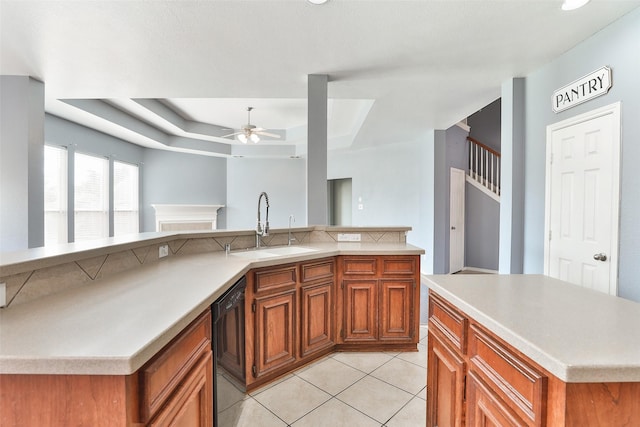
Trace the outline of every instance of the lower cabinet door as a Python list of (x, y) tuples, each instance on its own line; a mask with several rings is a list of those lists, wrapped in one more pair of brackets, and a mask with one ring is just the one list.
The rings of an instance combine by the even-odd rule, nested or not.
[(427, 385), (427, 427), (462, 427), (463, 421), (464, 383), (465, 363), (461, 356), (457, 354), (437, 338), (433, 333), (429, 332), (428, 339), (428, 362)]
[(285, 292), (255, 299), (255, 363), (253, 371), (256, 378), (295, 362), (296, 354), (295, 314), (296, 312), (295, 301), (296, 290)]
[(170, 398), (166, 404), (157, 414), (149, 425), (156, 427), (172, 426), (189, 427), (208, 427), (213, 425), (213, 410), (212, 406), (213, 396), (212, 355), (210, 351), (192, 370)]
[(345, 325), (344, 332), (344, 342), (365, 341), (376, 341), (378, 338), (378, 304), (377, 279), (372, 279), (368, 280), (355, 279), (343, 281), (345, 295), (344, 296), (344, 303), (345, 307), (344, 320)]
[(305, 287), (301, 288), (301, 356), (304, 357), (333, 345), (332, 333), (333, 327), (332, 317), (333, 289), (333, 282), (327, 282), (315, 286)]
[(413, 307), (413, 297), (415, 282), (413, 279), (380, 279), (380, 340), (408, 341), (412, 341)]
[(510, 409), (506, 405), (494, 391), (489, 387), (472, 371), (470, 371), (467, 380), (467, 401), (468, 405), (467, 416), (467, 426), (480, 427), (516, 427), (528, 425), (521, 419)]

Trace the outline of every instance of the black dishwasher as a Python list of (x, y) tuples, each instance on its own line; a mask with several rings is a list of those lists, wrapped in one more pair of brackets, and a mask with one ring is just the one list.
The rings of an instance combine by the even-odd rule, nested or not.
[(244, 391), (245, 379), (245, 337), (244, 333), (245, 321), (244, 298), (246, 286), (246, 280), (244, 276), (211, 305), (213, 321), (212, 330), (214, 335), (212, 342), (214, 358), (213, 392), (214, 400), (214, 426), (218, 427), (218, 414), (220, 406), (218, 400), (220, 383), (224, 381), (225, 385), (230, 384), (239, 389)]

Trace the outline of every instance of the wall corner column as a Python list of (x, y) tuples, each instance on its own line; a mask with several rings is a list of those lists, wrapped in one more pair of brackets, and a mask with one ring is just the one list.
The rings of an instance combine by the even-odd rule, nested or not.
[(500, 226), (499, 249), (499, 274), (518, 274), (523, 272), (524, 252), (524, 235), (525, 147), (525, 78), (514, 78), (502, 83), (501, 136), (501, 165)]
[(308, 116), (307, 181), (307, 225), (328, 225), (328, 218), (327, 159), (327, 128), (328, 120), (327, 116), (328, 94), (328, 75), (320, 75), (310, 74), (308, 78)]
[(0, 251), (22, 250), (44, 245), (44, 83), (27, 76), (0, 76), (0, 92), (2, 93), (0, 111)]

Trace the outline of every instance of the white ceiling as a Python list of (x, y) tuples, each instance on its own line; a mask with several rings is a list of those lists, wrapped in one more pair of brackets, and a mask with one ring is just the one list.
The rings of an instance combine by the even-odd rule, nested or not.
[(329, 140), (331, 148), (351, 146), (355, 148), (418, 140), (430, 129), (445, 129), (499, 97), (501, 82), (515, 76), (522, 76), (542, 66), (639, 5), (640, 0), (593, 0), (579, 11), (561, 12), (561, 0), (334, 0), (317, 7), (304, 0), (99, 1), (0, 1), (0, 73), (4, 75), (30, 75), (45, 82), (47, 111), (142, 145), (222, 155), (250, 155), (249, 148), (260, 152), (258, 146), (241, 146), (219, 137), (224, 128), (237, 128), (247, 123), (246, 107), (253, 106), (252, 125), (282, 131), (282, 143), (263, 141), (265, 146), (272, 145), (276, 155), (297, 155), (305, 153), (307, 74), (329, 74)]

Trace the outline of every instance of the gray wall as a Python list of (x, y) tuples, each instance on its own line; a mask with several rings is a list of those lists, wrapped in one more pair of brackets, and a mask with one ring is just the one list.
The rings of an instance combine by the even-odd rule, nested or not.
[(44, 242), (44, 149), (43, 145), (44, 125), (44, 84), (27, 76), (0, 76), (0, 83), (0, 219), (0, 251), (13, 251), (42, 246)]
[[(348, 176), (352, 177), (352, 225), (357, 226), (404, 225), (413, 227), (407, 237), (408, 242), (428, 250), (421, 268), (423, 272), (432, 272), (433, 240), (433, 210), (430, 204), (433, 199), (433, 158), (429, 151), (433, 152), (433, 135), (425, 135), (424, 140), (393, 144), (361, 150), (333, 150), (328, 153), (328, 179), (336, 179)], [(358, 210), (358, 197), (362, 198), (363, 210)]]
[[(465, 252), (466, 266), (498, 271), (500, 214), (500, 204), (470, 184), (466, 184), (465, 203)], [(468, 118), (467, 123), (470, 127), (470, 136), (499, 152), (501, 148), (501, 99), (497, 99)]]
[[(226, 197), (227, 168), (226, 159), (222, 158), (151, 149), (145, 149), (143, 156), (142, 181), (141, 188), (142, 195), (143, 231), (155, 231), (155, 212), (151, 204), (216, 204), (225, 205)], [(226, 208), (220, 208), (218, 212), (217, 226), (220, 230), (226, 228)]]
[(450, 168), (455, 168), (466, 170), (468, 162), (466, 139), (468, 132), (457, 126), (453, 126), (445, 131), (439, 130), (435, 132), (435, 161), (434, 168), (435, 182), (434, 205), (434, 274), (443, 274), (449, 272), (450, 230)]
[(498, 270), (499, 244), (499, 225), (500, 203), (488, 196), (472, 185), (467, 183), (465, 191), (465, 266), (493, 270)]
[[(271, 228), (287, 228), (289, 215), (293, 214), (296, 220), (295, 226), (307, 226), (306, 201), (306, 159), (272, 159), (230, 158), (227, 162), (227, 177), (226, 181), (227, 191), (227, 229), (255, 229), (257, 217), (257, 204), (260, 193), (264, 191), (268, 194), (270, 203), (269, 220)], [(265, 215), (265, 205), (263, 200), (261, 209), (262, 221)]]
[[(545, 66), (526, 76), (526, 143), (525, 186), (524, 271), (528, 273), (541, 273), (543, 269), (544, 246), (545, 154), (546, 126), (621, 100), (622, 130), (620, 221), (619, 272), (619, 296), (640, 301), (640, 227), (638, 220), (640, 213), (640, 176), (637, 171), (640, 160), (640, 53), (640, 9), (636, 9)], [(604, 65), (611, 66), (613, 75), (613, 86), (608, 94), (557, 114), (551, 111), (551, 95), (553, 91)]]
[(467, 123), (470, 128), (469, 136), (475, 139), (497, 151), (500, 152), (501, 148), (501, 99), (499, 98), (477, 112), (468, 117)]

